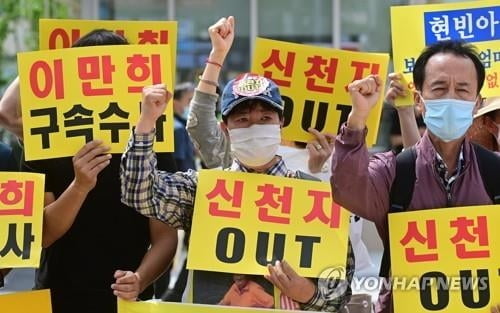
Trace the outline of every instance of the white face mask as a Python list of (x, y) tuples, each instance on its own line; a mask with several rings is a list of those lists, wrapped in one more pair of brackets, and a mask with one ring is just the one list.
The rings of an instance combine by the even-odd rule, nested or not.
[(247, 128), (240, 128), (228, 130), (231, 144), (231, 149), (235, 157), (242, 163), (247, 166), (256, 167), (264, 165), (271, 161), (274, 157), (281, 142), (281, 129), (279, 124), (254, 124)]

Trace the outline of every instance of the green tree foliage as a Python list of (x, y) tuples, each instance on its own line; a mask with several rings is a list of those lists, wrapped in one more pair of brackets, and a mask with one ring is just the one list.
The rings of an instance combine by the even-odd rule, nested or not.
[[(38, 22), (40, 18), (68, 18), (68, 9), (67, 2), (63, 0), (1, 0), (0, 4), (0, 89), (13, 78), (7, 76), (2, 66), (6, 60), (5, 49), (3, 49), (5, 41), (10, 35), (14, 36), (14, 40), (17, 52), (23, 47), (29, 50), (38, 50)], [(27, 31), (19, 31), (20, 29), (25, 30)]]

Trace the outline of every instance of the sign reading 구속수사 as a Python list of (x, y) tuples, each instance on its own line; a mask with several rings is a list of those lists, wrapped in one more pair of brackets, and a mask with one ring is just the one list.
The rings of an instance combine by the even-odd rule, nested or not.
[[(163, 45), (118, 45), (116, 46), (99, 46), (20, 53), (18, 59), (25, 154), (26, 160), (43, 159), (72, 156), (87, 142), (98, 138), (111, 147), (110, 153), (122, 153), (130, 135), (130, 130), (139, 118), (143, 86), (164, 83), (168, 91), (173, 89), (171, 77), (170, 50)], [(157, 121), (155, 151), (162, 152), (173, 151), (173, 120), (172, 105), (168, 104), (165, 113)]]

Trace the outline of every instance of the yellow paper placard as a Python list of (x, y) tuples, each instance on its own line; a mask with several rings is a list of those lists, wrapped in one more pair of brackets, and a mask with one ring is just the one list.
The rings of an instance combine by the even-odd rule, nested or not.
[(162, 302), (158, 301), (138, 302), (125, 301), (118, 299), (118, 313), (163, 313), (167, 312), (172, 313), (229, 313), (237, 312), (246, 313), (275, 313), (296, 312), (298, 311), (289, 311), (270, 309), (261, 309), (238, 307), (230, 306), (208, 305)]
[(44, 202), (44, 174), (16, 172), (0, 172), (0, 268), (29, 267), (38, 267), (40, 259), (42, 236), (42, 225)]
[(412, 106), (414, 105), (414, 101), (413, 90), (409, 88), (409, 84), (405, 77), (406, 76), (401, 74), (403, 73), (400, 73), (401, 77), (401, 83), (404, 87), (407, 94), (403, 97), (397, 97), (395, 100), (395, 106), (399, 107), (408, 106)]
[[(279, 86), (285, 105), (285, 123), (282, 136), (287, 140), (306, 142), (314, 137), (306, 130), (311, 127), (323, 132), (337, 134), (342, 123), (346, 121), (351, 108), (351, 100), (347, 90), (348, 84), (355, 80), (363, 78), (371, 74), (377, 74), (385, 81), (389, 58), (388, 54), (364, 53), (307, 45), (297, 44), (261, 38), (257, 38), (252, 63), (252, 72), (258, 73), (274, 80)], [(368, 132), (367, 143), (370, 147), (376, 142), (382, 106), (383, 97), (382, 95), (367, 121)]]
[(36, 291), (22, 292), (0, 295), (0, 307), (2, 313), (52, 313), (52, 308), (50, 294), (50, 290), (38, 290)]
[[(92, 20), (70, 19), (39, 19), (39, 50), (69, 48), (78, 39), (93, 30), (98, 29), (104, 29), (111, 30), (125, 37), (130, 44), (156, 44), (167, 45), (170, 49), (171, 64), (176, 64), (177, 40), (177, 21), (134, 21), (112, 20)], [(170, 68), (172, 76), (172, 81), (175, 85), (175, 67)]]
[[(498, 0), (488, 0), (486, 1), (478, 1), (440, 4), (391, 7), (391, 25), (392, 43), (395, 71), (404, 74), (410, 90), (414, 89), (412, 73), (415, 62), (422, 50), (430, 44), (443, 40), (461, 40), (471, 43), (477, 47), (481, 59), (486, 68), (486, 79), (481, 92), (483, 97), (500, 96), (500, 6)], [(405, 104), (405, 100), (396, 99), (396, 103)]]
[(319, 182), (257, 174), (210, 170), (202, 170), (199, 175), (188, 257), (188, 268), (198, 270), (260, 275), (269, 273), (266, 266), (276, 260), (285, 259), (299, 275), (306, 277), (318, 277), (328, 269), (345, 266), (347, 247), (349, 213), (332, 201), (330, 184)]
[(500, 205), (482, 206), (439, 209), (390, 214), (389, 219), (392, 273), (393, 279), (395, 312), (433, 312), (452, 313), (469, 312), (490, 313), (490, 306), (500, 304), (500, 242), (500, 230), (497, 224), (500, 219)]
[[(143, 86), (164, 83), (168, 90), (173, 90), (171, 78), (170, 50), (161, 45), (120, 45), (118, 46), (102, 46), (20, 53), (18, 59), (25, 152), (26, 160), (31, 160), (73, 156), (88, 140), (99, 139), (111, 147), (111, 153), (122, 153), (130, 134), (130, 130), (139, 118)], [(162, 152), (173, 151), (173, 114), (170, 102), (164, 115), (158, 119), (156, 126), (157, 136), (155, 151)]]

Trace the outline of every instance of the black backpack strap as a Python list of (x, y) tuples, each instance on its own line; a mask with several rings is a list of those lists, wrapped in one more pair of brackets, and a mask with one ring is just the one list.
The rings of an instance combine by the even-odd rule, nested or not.
[[(416, 180), (415, 163), (417, 157), (415, 147), (410, 147), (396, 156), (396, 168), (395, 172), (396, 174), (390, 190), (390, 204), (389, 213), (404, 212), (408, 207), (412, 198), (415, 181)], [(390, 246), (385, 246), (380, 268), (379, 277), (388, 277), (390, 269)]]
[(494, 204), (500, 204), (500, 156), (497, 154), (477, 144), (473, 144), (473, 145), (478, 163), (478, 165), (482, 179), (487, 192), (491, 199)]

